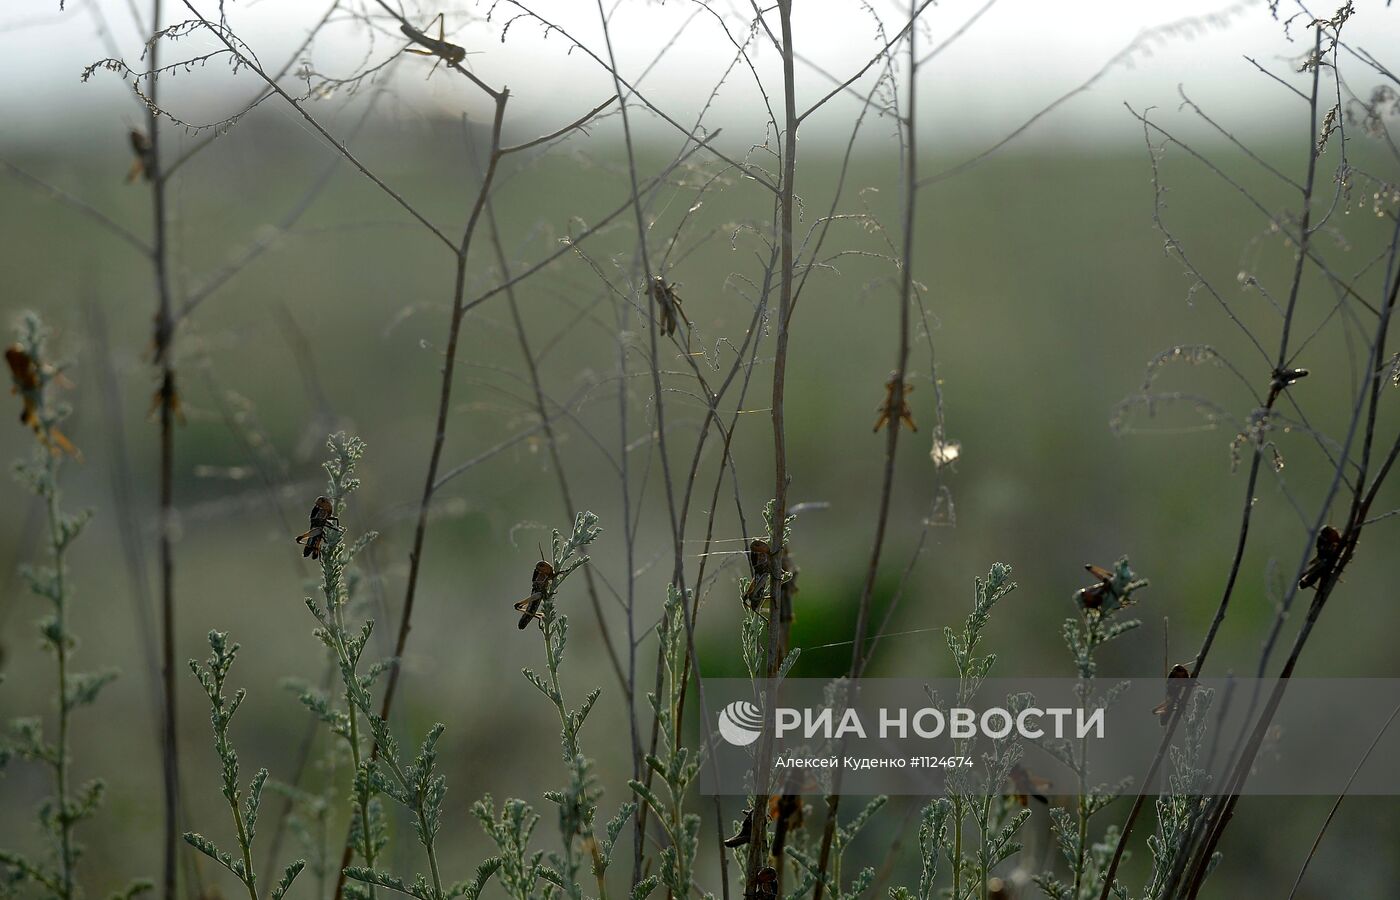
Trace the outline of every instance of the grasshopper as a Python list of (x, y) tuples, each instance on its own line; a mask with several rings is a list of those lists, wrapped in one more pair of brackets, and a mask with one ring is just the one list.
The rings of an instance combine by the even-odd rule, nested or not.
[(303, 556), (318, 561), (322, 556), (326, 529), (341, 530), (338, 518), (334, 513), (334, 505), (327, 497), (319, 496), (315, 501), (309, 515), (309, 527), (308, 531), (296, 537), (296, 543), (304, 545)]
[(532, 620), (539, 620), (543, 628), (544, 615), (539, 609), (550, 589), (551, 582), (555, 575), (555, 570), (552, 564), (542, 558), (536, 565), (532, 575), (532, 592), (530, 596), (514, 604), (515, 610), (522, 613), (517, 626), (522, 630), (526, 628)]
[(676, 331), (680, 317), (681, 298), (675, 293), (675, 284), (669, 283), (660, 275), (654, 275), (649, 282), (647, 290), (649, 295), (659, 307), (659, 328), (664, 335), (670, 336)]
[(460, 65), (465, 59), (468, 52), (464, 48), (444, 39), (444, 16), (440, 12), (429, 24), (437, 23), (438, 36), (434, 38), (404, 22), (400, 25), (400, 29), (411, 41), (422, 46), (406, 48), (404, 52), (438, 58), (428, 75), (429, 79), (444, 60), (450, 66)]
[(917, 432), (918, 428), (913, 419), (906, 395), (913, 391), (914, 386), (900, 381), (897, 373), (892, 373), (885, 385), (886, 397), (877, 408), (879, 414), (871, 432), (878, 432), (889, 423), (891, 419), (896, 419), (905, 425), (912, 431)]
[(146, 133), (133, 127), (129, 132), (129, 141), (134, 159), (125, 179), (127, 184), (135, 182), (139, 177), (148, 182), (153, 181), (155, 176), (155, 161), (152, 144)]

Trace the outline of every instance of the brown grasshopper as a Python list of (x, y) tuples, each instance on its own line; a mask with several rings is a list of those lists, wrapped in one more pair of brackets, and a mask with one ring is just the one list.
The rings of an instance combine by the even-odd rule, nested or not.
[(778, 892), (778, 872), (773, 866), (764, 866), (757, 874), (755, 882), (755, 900), (776, 900)]
[(1105, 599), (1112, 595), (1113, 573), (1102, 567), (1092, 564), (1085, 564), (1085, 570), (1099, 580), (1097, 584), (1083, 588), (1077, 592), (1077, 598), (1084, 609), (1100, 609)]
[(735, 848), (749, 844), (751, 839), (753, 808), (749, 807), (745, 809), (741, 825), (734, 835), (723, 841), (724, 847)]
[(128, 184), (142, 178), (148, 182), (154, 180), (154, 167), (155, 163), (152, 144), (146, 133), (133, 127), (129, 132), (129, 140), (134, 159), (125, 179)]
[(914, 386), (906, 383), (901, 385), (898, 375), (893, 373), (885, 385), (886, 397), (877, 409), (879, 414), (871, 432), (878, 432), (893, 419), (897, 419), (915, 433), (918, 429), (907, 402), (907, 395), (913, 391)]
[(332, 503), (327, 497), (320, 496), (315, 501), (309, 515), (309, 527), (308, 531), (296, 537), (296, 543), (304, 545), (303, 556), (317, 560), (321, 558), (326, 529), (331, 528), (339, 530), (339, 522)]
[(1342, 548), (1343, 538), (1339, 530), (1331, 525), (1326, 525), (1318, 534), (1316, 541), (1316, 556), (1309, 562), (1298, 583), (1298, 589), (1303, 590), (1314, 588), (1331, 571), (1338, 559)]
[(681, 301), (675, 290), (675, 283), (669, 283), (660, 275), (654, 275), (648, 284), (648, 293), (659, 309), (659, 324), (661, 332), (667, 336), (673, 335), (679, 325)]
[(1020, 806), (1027, 807), (1032, 799), (1042, 804), (1048, 805), (1049, 800), (1045, 793), (1053, 787), (1053, 783), (1030, 772), (1021, 765), (1016, 763), (1008, 773), (1014, 791), (1013, 795)]
[(47, 365), (42, 366), (17, 343), (5, 349), (5, 358), (11, 372), (12, 382), (11, 393), (19, 395), (22, 403), (19, 419), (22, 425), (29, 427), (46, 447), (55, 455), (66, 453), (75, 459), (81, 460), (82, 454), (58, 428), (51, 424), (46, 428), (40, 414), (43, 399), (42, 394), (45, 377), (62, 386), (69, 386), (67, 379), (59, 372)]
[(180, 394), (175, 385), (174, 373), (170, 370), (162, 379), (162, 383), (152, 395), (151, 400), (147, 413), (147, 422), (154, 422), (158, 420), (160, 412), (165, 406), (169, 406), (172, 418), (177, 424), (185, 425), (187, 421), (184, 413)]
[(514, 604), (514, 609), (522, 613), (517, 627), (522, 630), (526, 628), (532, 619), (543, 621), (544, 615), (538, 610), (548, 593), (551, 581), (555, 575), (555, 569), (551, 563), (542, 559), (536, 565), (532, 575), (530, 596)]
[(425, 33), (414, 28), (405, 22), (400, 25), (400, 30), (411, 40), (422, 47), (409, 47), (403, 52), (438, 58), (428, 75), (429, 79), (440, 64), (445, 61), (449, 66), (461, 65), (467, 55), (465, 48), (444, 39), (444, 15), (440, 13), (427, 25), (430, 29), (433, 23), (437, 23), (438, 36), (434, 38)]
[(770, 588), (772, 567), (771, 549), (768, 543), (761, 539), (754, 539), (750, 544), (747, 555), (751, 571), (751, 578), (743, 594), (743, 602), (751, 610), (759, 610), (766, 591)]
[(1165, 727), (1185, 696), (1190, 686), (1189, 681), (1191, 677), (1190, 671), (1185, 665), (1177, 664), (1172, 666), (1167, 676), (1168, 681), (1166, 698), (1151, 711), (1157, 717), (1161, 725)]

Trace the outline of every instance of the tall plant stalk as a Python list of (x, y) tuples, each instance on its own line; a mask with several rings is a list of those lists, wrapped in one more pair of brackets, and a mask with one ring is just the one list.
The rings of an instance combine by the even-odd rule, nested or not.
[[(61, 507), (60, 477), (64, 456), (81, 459), (81, 454), (58, 427), (70, 410), (53, 397), (54, 387), (67, 385), (62, 366), (51, 363), (47, 355), (47, 330), (34, 314), (25, 314), (17, 327), (17, 341), (4, 349), (15, 393), (22, 400), (20, 422), (32, 431), (35, 439), (30, 458), (16, 465), (16, 474), (43, 503), (48, 560), (42, 565), (21, 567), (31, 593), (49, 602), (50, 613), (38, 622), (43, 648), (54, 653), (56, 724), (54, 740), (46, 738), (43, 718), (21, 718), (10, 723), (9, 734), (0, 736), (0, 768), (15, 754), (46, 766), (51, 777), (53, 794), (40, 805), (36, 823), (51, 843), (49, 858), (35, 860), (15, 851), (0, 849), (0, 864), (8, 870), (4, 877), (6, 894), (23, 885), (52, 900), (78, 900), (83, 894), (76, 872), (81, 852), (74, 829), (98, 811), (105, 788), (101, 780), (75, 785), (72, 764), (72, 719), (76, 710), (94, 703), (102, 689), (116, 677), (114, 672), (77, 672), (71, 663), (78, 640), (72, 631), (72, 587), (68, 573), (68, 551), (88, 523), (89, 513), (66, 514)], [(150, 888), (149, 881), (134, 881), (115, 900), (128, 900)]]
[[(178, 407), (172, 351), (174, 325), (170, 279), (167, 192), (167, 173), (163, 170), (159, 102), (159, 79), (154, 77), (149, 81), (146, 123), (147, 150), (144, 162), (151, 189), (153, 238), (150, 251), (157, 299), (152, 347), (159, 380), (157, 399), (159, 422), (158, 550), (161, 592), (160, 618), (161, 638), (163, 821), (161, 890), (163, 900), (175, 900), (177, 889), (177, 850), (179, 797), (178, 704), (175, 676), (175, 567), (172, 535), (174, 524), (174, 425)], [(147, 46), (151, 72), (159, 72), (162, 41), (153, 38)], [(152, 0), (150, 30), (154, 37), (162, 25), (162, 0)]]

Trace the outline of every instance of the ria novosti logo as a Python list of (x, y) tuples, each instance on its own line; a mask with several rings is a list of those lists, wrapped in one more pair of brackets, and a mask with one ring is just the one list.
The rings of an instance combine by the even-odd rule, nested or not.
[[(980, 737), (1002, 740), (1014, 733), (1021, 738), (1036, 740), (1048, 736), (1063, 740), (1073, 733), (1075, 739), (1103, 738), (1105, 730), (1105, 708), (1027, 707), (1012, 709), (993, 707), (980, 710), (959, 706), (945, 710), (931, 707), (917, 709), (880, 707), (878, 711), (878, 726), (873, 732), (882, 740), (910, 738), (911, 729), (914, 736), (924, 739), (946, 738), (965, 739)], [(834, 709), (791, 708), (776, 708), (773, 725), (775, 737), (780, 740), (790, 732), (799, 732), (806, 740), (819, 737), (825, 740), (854, 738), (867, 739), (867, 724), (856, 709), (846, 708), (837, 715)], [(723, 738), (732, 745), (742, 747), (752, 744), (763, 732), (765, 720), (762, 710), (750, 701), (737, 700), (723, 707), (718, 718), (718, 727)]]
[(761, 735), (763, 728), (763, 718), (761, 710), (751, 702), (740, 700), (727, 705), (719, 712), (718, 725), (721, 736), (732, 745), (741, 747), (750, 745)]

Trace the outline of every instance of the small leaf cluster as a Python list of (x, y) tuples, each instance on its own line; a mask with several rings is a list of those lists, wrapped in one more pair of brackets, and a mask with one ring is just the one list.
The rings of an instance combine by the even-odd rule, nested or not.
[[(864, 867), (849, 884), (843, 884), (842, 863), (847, 847), (874, 817), (876, 813), (886, 805), (888, 797), (882, 795), (872, 798), (855, 816), (845, 823), (838, 823), (833, 832), (831, 848), (832, 866), (824, 881), (828, 894), (835, 900), (855, 900), (866, 892), (875, 879), (875, 870), (871, 867)], [(811, 854), (795, 846), (786, 846), (785, 854), (794, 860), (803, 879), (788, 896), (801, 897), (811, 890), (820, 876), (819, 860), (813, 858)]]

